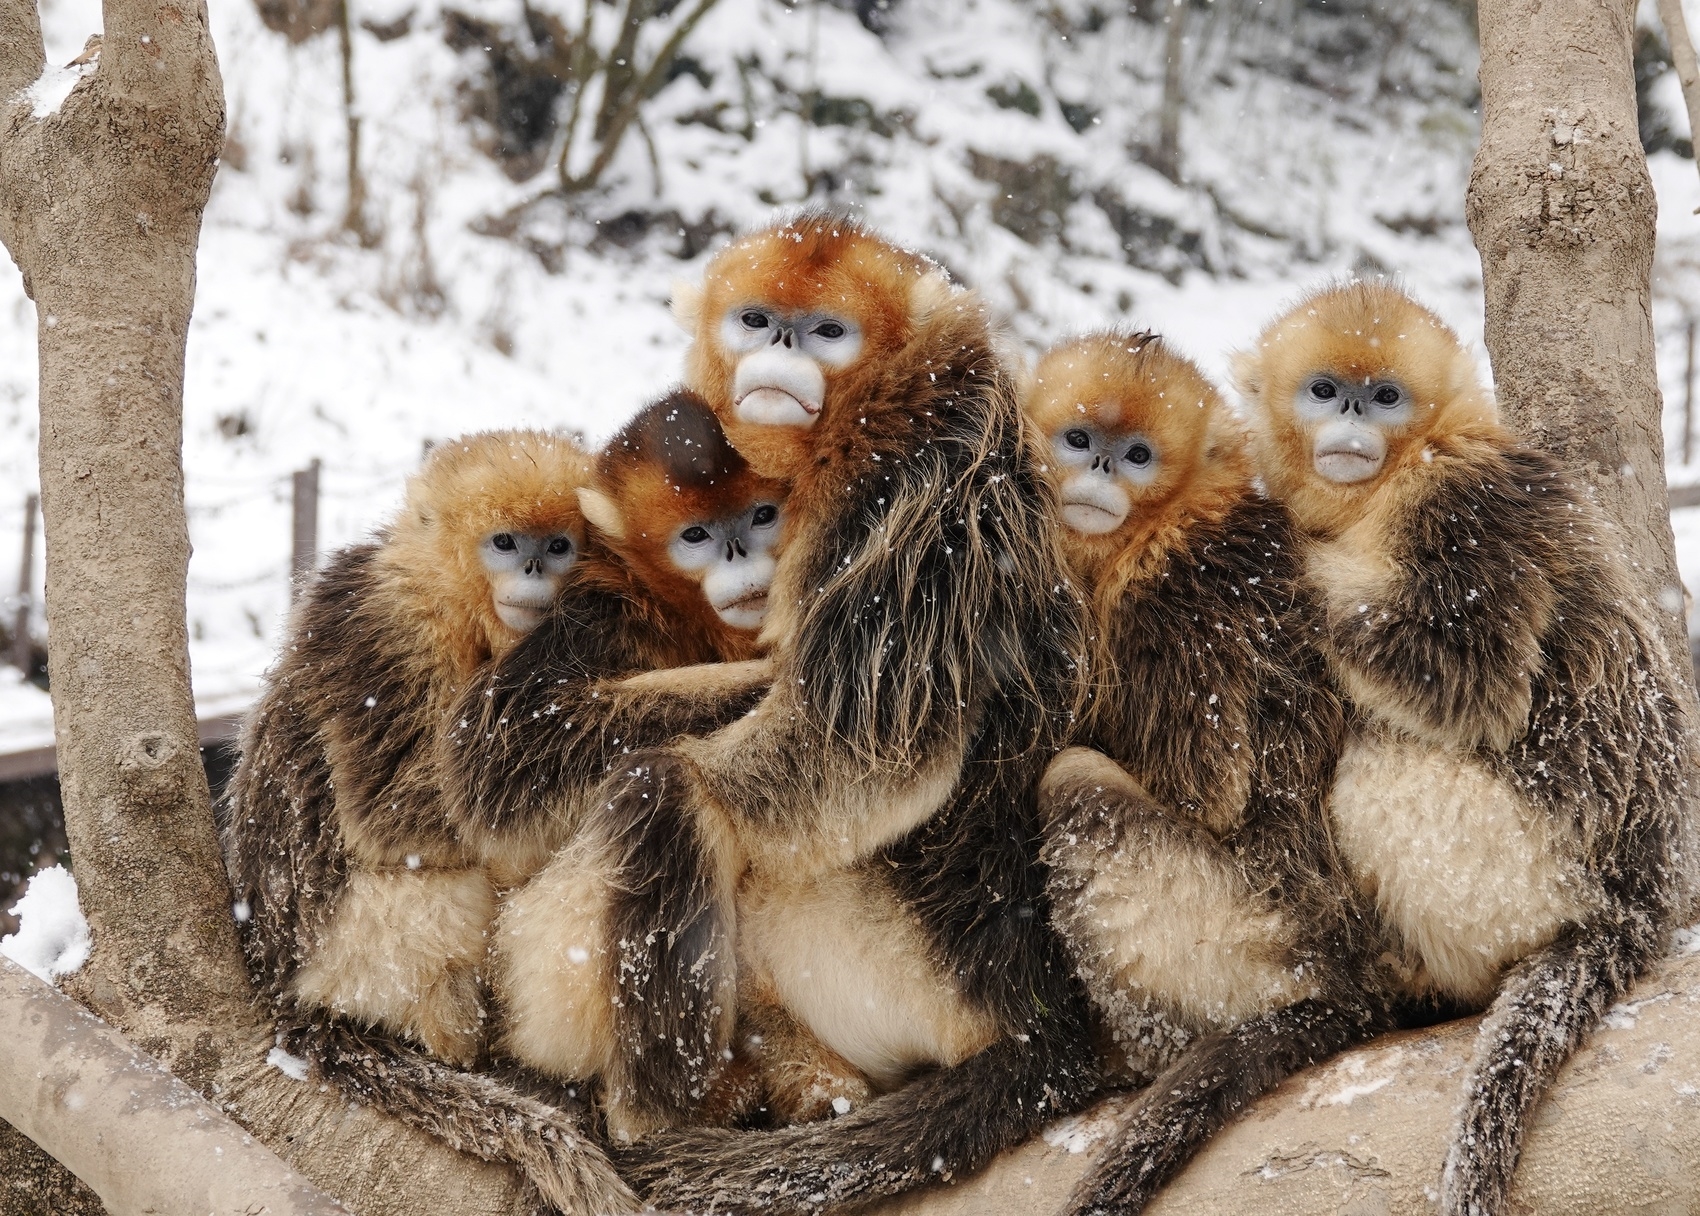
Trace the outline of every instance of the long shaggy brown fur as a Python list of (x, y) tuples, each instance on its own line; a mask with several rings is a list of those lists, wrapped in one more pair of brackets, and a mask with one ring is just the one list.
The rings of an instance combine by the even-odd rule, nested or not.
[[(460, 1145), (471, 1135), (453, 1113), (477, 1103), (501, 1133), (486, 1140), (480, 1154), (519, 1166), (552, 1204), (629, 1211), (633, 1200), (600, 1153), (577, 1132), (572, 1118), (496, 1084), (469, 1077), (397, 1042), (393, 1032), (361, 1027), (332, 1012), (298, 1008), (294, 984), (321, 945), (355, 872), (394, 872), (401, 878), (477, 870), (477, 851), (467, 849), (443, 812), (434, 748), (451, 698), (476, 667), (514, 639), (496, 617), (475, 550), (488, 529), (567, 530), (583, 545), (575, 492), (586, 476), (583, 458), (566, 441), (544, 435), (502, 433), (444, 445), (410, 487), (409, 506), (382, 540), (342, 550), (303, 592), (283, 652), (243, 733), (242, 755), (220, 812), (220, 828), (251, 974), (276, 1008), (287, 1044), (350, 1094)], [(372, 942), (375, 965), (396, 944)]]
[[(1443, 766), (1476, 765), (1500, 782), (1554, 860), (1569, 910), (1542, 932), (1535, 908), (1529, 914), (1539, 937), (1516, 943), (1482, 1029), (1444, 1176), (1441, 1208), (1449, 1216), (1503, 1212), (1530, 1112), (1575, 1046), (1662, 949), (1666, 932), (1692, 887), (1691, 727), (1673, 692), (1673, 670), (1614, 558), (1608, 527), (1576, 482), (1549, 456), (1521, 447), (1497, 425), (1490, 402), (1471, 378), (1456, 388), (1463, 349), (1435, 318), (1393, 287), (1353, 283), (1313, 295), (1272, 326), (1242, 373), (1259, 412), (1272, 485), (1299, 480), (1310, 466), (1288, 406), (1303, 377), (1321, 371), (1402, 378), (1416, 392), (1417, 416), (1391, 447), (1388, 467), (1368, 483), (1293, 498), (1309, 540), (1309, 569), (1327, 603), (1324, 642), (1332, 666), (1356, 704), (1364, 738), (1436, 750)], [(1395, 886), (1419, 892), (1423, 880), (1395, 864), (1358, 877), (1378, 894), (1391, 947), (1413, 957), (1406, 983), (1481, 1005), (1476, 991), (1440, 966), (1445, 940), (1406, 936), (1397, 912)], [(1507, 871), (1496, 887), (1515, 892), (1524, 875)], [(1409, 334), (1428, 344), (1426, 356), (1403, 344)], [(1335, 819), (1353, 809), (1335, 792)]]
[[(797, 450), (728, 423), (729, 437), (765, 471), (791, 475), (790, 533), (765, 634), (773, 639), (774, 688), (751, 716), (718, 734), (680, 747), (674, 813), (726, 824), (757, 874), (849, 869), (894, 898), (919, 927), (931, 965), (994, 1030), (990, 1046), (824, 1125), (737, 1134), (702, 1131), (655, 1135), (628, 1151), (631, 1176), (656, 1204), (692, 1209), (754, 1207), (797, 1213), (877, 1198), (976, 1168), (1050, 1119), (1081, 1104), (1098, 1083), (1086, 1043), (1084, 1006), (1047, 916), (1032, 788), (1045, 762), (1067, 734), (1080, 699), (1085, 642), (1080, 603), (1055, 545), (1055, 502), (974, 298), (949, 287), (938, 270), (841, 220), (811, 215), (735, 244), (710, 267), (693, 367), (716, 410), (730, 412), (727, 369), (713, 362), (714, 331), (725, 299), (779, 296), (855, 309), (870, 343), (851, 381), (830, 381), (824, 411)], [(693, 993), (718, 980), (672, 971), (672, 998), (619, 1006), (628, 1041), (650, 1044), (634, 1070), (678, 1040), (695, 1056), (716, 1040)], [(669, 929), (673, 910), (638, 896), (642, 876), (617, 875), (621, 924)], [(665, 974), (646, 933), (625, 939), (619, 973)], [(612, 799), (642, 796), (647, 776), (611, 791)]]

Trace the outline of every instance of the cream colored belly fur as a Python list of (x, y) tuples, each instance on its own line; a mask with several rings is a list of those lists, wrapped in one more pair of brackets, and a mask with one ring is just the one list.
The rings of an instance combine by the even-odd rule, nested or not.
[(1338, 848), (1364, 890), (1375, 898), (1382, 917), (1403, 943), (1414, 988), (1436, 991), (1480, 1006), (1491, 1000), (1504, 967), (1554, 939), (1562, 925), (1584, 913), (1598, 898), (1580, 864), (1578, 846), (1570, 825), (1531, 807), (1511, 786), (1472, 757), (1382, 728), (1369, 730), (1352, 741), (1343, 754), (1330, 804)]
[(853, 871), (837, 871), (814, 877), (747, 880), (739, 901), (739, 960), (767, 977), (784, 1005), (826, 1045), (864, 1073), (878, 1090), (895, 1088), (918, 1067), (955, 1064), (987, 1046), (997, 1031), (989, 1017), (969, 1005), (929, 959), (922, 930), (911, 913), (878, 884)]
[(326, 1009), (414, 1037), (434, 1054), (457, 1063), (471, 1064), (482, 1041), (484, 1012), (478, 974), (485, 959), (487, 933), (495, 911), (495, 892), (482, 870), (373, 871), (354, 867), (328, 926), (292, 983), (293, 996), (305, 1007)]

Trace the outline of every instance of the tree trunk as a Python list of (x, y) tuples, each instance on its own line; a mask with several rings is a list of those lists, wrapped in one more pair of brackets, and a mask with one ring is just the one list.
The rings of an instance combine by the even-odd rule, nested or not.
[(1688, 655), (1680, 576), (1677, 570), (1664, 481), (1662, 407), (1654, 357), (1650, 280), (1657, 206), (1638, 134), (1632, 60), (1635, 0), (1482, 0), (1478, 8), (1481, 47), (1482, 139), (1473, 167), (1465, 208), (1482, 261), (1486, 305), (1486, 338), (1500, 402), (1515, 427), (1534, 444), (1558, 455), (1582, 472), (1619, 528), (1621, 549), (1649, 613), (1661, 628), (1673, 657)]
[(1164, 72), (1162, 94), (1160, 103), (1158, 140), (1150, 161), (1151, 166), (1173, 182), (1180, 182), (1180, 121), (1183, 102), (1185, 41), (1189, 14), (1186, 0), (1169, 0), (1165, 7)]
[(239, 951), (197, 741), (188, 669), (185, 586), (189, 553), (181, 460), (182, 381), (199, 230), (224, 133), (222, 88), (203, 4), (168, 0), (105, 0), (105, 38), (96, 64), (57, 107), (42, 86), (51, 84), (33, 0), (0, 0), (0, 143), (0, 233), (37, 307), (40, 351), (40, 460), (55, 728), (67, 827), (96, 950), (71, 989), (134, 1043), (238, 1118), (315, 1182), (372, 1216), (436, 1210), (494, 1215), (516, 1211), (523, 1197), (517, 1179), (266, 1065), (271, 1027), (255, 1005)]

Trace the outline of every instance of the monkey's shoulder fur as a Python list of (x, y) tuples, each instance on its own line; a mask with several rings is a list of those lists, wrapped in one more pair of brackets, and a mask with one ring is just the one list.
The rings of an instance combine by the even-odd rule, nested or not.
[(1102, 668), (1081, 740), (1127, 768), (1160, 802), (1225, 839), (1255, 817), (1315, 813), (1329, 784), (1345, 727), (1344, 706), (1331, 685), (1320, 650), (1320, 607), (1302, 580), (1300, 537), (1284, 507), (1248, 493), (1219, 514), (1188, 526), (1146, 577), (1120, 585), (1120, 594), (1098, 602)]
[[(1079, 659), (1085, 648), (1081, 605), (1054, 538), (1055, 501), (1008, 379), (975, 310), (935, 316), (883, 364), (864, 401), (822, 420), (816, 460), (794, 483), (786, 506), (795, 524), (773, 588), (774, 699), (853, 769), (905, 770), (967, 747), (973, 734), (1018, 736), (1024, 749), (1064, 733), (1080, 695)], [(990, 725), (989, 703), (1001, 699), (1023, 726)]]
[(249, 912), (244, 939), (251, 962), (266, 984), (281, 990), (330, 914), (352, 863), (377, 868), (464, 866), (469, 861), (443, 816), (432, 756), (440, 721), (454, 690), (453, 674), (422, 641), (429, 629), (403, 598), (385, 594), (379, 542), (344, 548), (303, 592), (286, 643), (242, 732), (241, 755), (222, 809), (224, 849), (237, 899)]

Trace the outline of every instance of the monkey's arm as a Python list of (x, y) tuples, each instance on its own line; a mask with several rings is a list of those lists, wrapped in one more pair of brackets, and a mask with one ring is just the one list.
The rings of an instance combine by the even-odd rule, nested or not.
[[(1078, 594), (1063, 574), (1050, 509), (1052, 494), (1023, 445), (1018, 416), (1000, 384), (973, 385), (977, 410), (958, 409), (952, 429), (865, 466), (860, 474), (808, 489), (842, 509), (811, 520), (792, 541), (772, 596), (783, 616), (773, 689), (755, 714), (689, 749), (716, 801), (744, 822), (799, 835), (817, 828), (837, 841), (844, 828), (840, 792), (849, 789), (876, 813), (927, 781), (948, 785), (997, 696), (1026, 733), (1008, 744), (1012, 756), (1057, 732), (1079, 700), (1078, 661), (1085, 648)], [(862, 856), (915, 824), (900, 816), (884, 827), (870, 826), (855, 847)]]
[(281, 994), (333, 908), (333, 897), (345, 882), (346, 862), (340, 840), (328, 818), (334, 797), (324, 753), (306, 718), (290, 698), (288, 682), (277, 674), (244, 726), (240, 760), (218, 809), (220, 835), (242, 942), (252, 977), (269, 996)]
[(450, 714), (438, 748), (447, 815), (464, 837), (568, 831), (573, 804), (627, 754), (719, 728), (755, 707), (772, 676), (762, 661), (651, 670), (668, 656), (654, 645), (658, 625), (638, 615), (635, 606), (601, 589), (570, 590), (543, 624), (461, 693)]
[(1542, 640), (1556, 609), (1556, 595), (1549, 573), (1568, 532), (1582, 526), (1586, 517), (1573, 512), (1573, 491), (1552, 460), (1537, 453), (1515, 450), (1468, 457), (1444, 457), (1448, 464), (1439, 477), (1421, 467), (1403, 476), (1427, 487), (1414, 502), (1399, 502), (1394, 484), (1380, 491), (1394, 497), (1340, 538), (1313, 550), (1310, 571), (1323, 591), (1327, 607), (1326, 646), (1347, 691), (1356, 702), (1418, 735), (1467, 748), (1484, 745), (1503, 749), (1521, 732), (1529, 714), (1532, 680), (1543, 664)]

